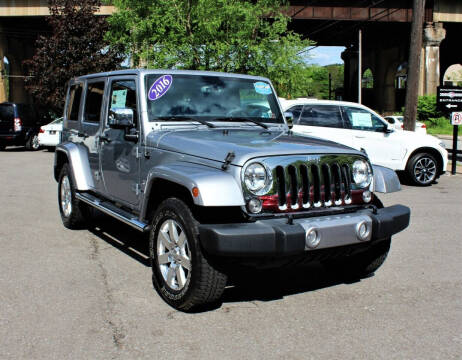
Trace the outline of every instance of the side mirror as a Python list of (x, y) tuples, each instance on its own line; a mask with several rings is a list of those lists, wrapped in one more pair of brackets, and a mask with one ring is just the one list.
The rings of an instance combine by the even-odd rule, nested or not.
[(127, 108), (114, 108), (109, 110), (108, 124), (110, 127), (119, 129), (130, 128), (134, 126), (134, 113), (133, 109)]
[(395, 131), (395, 128), (393, 124), (387, 122), (385, 127), (384, 128), (384, 132), (386, 133), (390, 133)]
[(283, 115), (287, 122), (289, 129), (292, 129), (293, 127), (293, 119), (294, 117), (292, 112), (284, 112)]

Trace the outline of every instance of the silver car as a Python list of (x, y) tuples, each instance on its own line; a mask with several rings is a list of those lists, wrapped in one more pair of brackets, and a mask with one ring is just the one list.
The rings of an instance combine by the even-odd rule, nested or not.
[(70, 229), (86, 227), (91, 219), (91, 210), (95, 208), (142, 232), (148, 233), (154, 285), (161, 297), (175, 308), (186, 312), (203, 304), (218, 301), (223, 293), (230, 272), (241, 266), (276, 267), (321, 260), (324, 264), (360, 276), (372, 273), (383, 263), (390, 247), (391, 236), (408, 227), (410, 212), (406, 206), (398, 205), (384, 208), (374, 192), (398, 191), (399, 183), (394, 172), (383, 167), (372, 167), (364, 153), (329, 141), (296, 136), (290, 131), (271, 83), (267, 78), (222, 73), (162, 70), (127, 70), (83, 76), (71, 80), (68, 88), (61, 143), (55, 149), (54, 175), (58, 183), (58, 202), (63, 224)]

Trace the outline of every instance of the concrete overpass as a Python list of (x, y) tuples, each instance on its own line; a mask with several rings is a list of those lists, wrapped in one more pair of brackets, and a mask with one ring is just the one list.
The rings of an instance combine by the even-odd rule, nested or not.
[[(357, 86), (358, 72), (358, 30), (361, 29), (363, 36), (361, 74), (370, 69), (373, 75), (373, 88), (362, 89), (363, 98), (362, 102), (382, 112), (392, 112), (400, 109), (404, 102), (404, 92), (409, 46), (410, 25), (412, 14), (412, 0), (320, 0), (304, 1), (290, 1), (288, 14), (294, 19), (291, 26), (294, 30), (315, 41), (320, 45), (334, 45), (347, 47), (342, 56), (345, 62), (345, 80), (343, 98), (349, 100), (356, 101), (358, 96)], [(27, 102), (31, 100), (24, 89), (23, 80), (22, 61), (33, 56), (36, 35), (49, 31), (45, 19), (49, 14), (46, 0), (0, 0), (0, 66), (2, 74), (6, 74), (4, 58), (8, 59), (9, 77), (0, 76), (0, 102), (7, 99), (6, 87), (8, 82), (8, 97), (10, 101)], [(435, 94), (437, 84), (441, 83), (446, 69), (453, 64), (461, 63), (458, 35), (462, 32), (462, 2), (455, 0), (426, 0), (425, 24), (419, 94)], [(103, 6), (99, 13), (103, 15), (110, 15), (115, 9), (111, 6)]]

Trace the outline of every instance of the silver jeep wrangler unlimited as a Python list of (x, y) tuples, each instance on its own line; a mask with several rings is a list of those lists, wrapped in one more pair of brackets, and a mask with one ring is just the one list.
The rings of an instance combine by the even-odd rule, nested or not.
[(58, 201), (63, 224), (72, 229), (87, 225), (91, 209), (95, 208), (143, 232), (149, 232), (149, 244), (154, 286), (163, 299), (174, 308), (186, 311), (199, 305), (218, 301), (227, 283), (227, 269), (242, 265), (277, 267), (301, 262), (320, 261), (359, 276), (374, 272), (384, 261), (390, 247), (391, 236), (409, 226), (410, 209), (400, 205), (384, 208), (373, 192), (399, 191), (400, 185), (394, 172), (386, 168), (371, 166), (365, 154), (339, 144), (315, 138), (295, 136), (290, 131), (271, 83), (267, 78), (222, 73), (162, 70), (127, 70), (82, 76), (71, 81), (67, 93), (62, 140), (55, 153), (54, 175), (59, 184)]

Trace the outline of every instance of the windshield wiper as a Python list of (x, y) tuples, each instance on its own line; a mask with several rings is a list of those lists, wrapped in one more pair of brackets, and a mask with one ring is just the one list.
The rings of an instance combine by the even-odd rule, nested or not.
[(265, 124), (253, 119), (244, 117), (224, 117), (220, 118), (216, 118), (213, 120), (218, 121), (237, 121), (241, 122), (244, 121), (251, 122), (260, 126), (264, 128), (264, 129), (268, 129), (268, 126)]
[(211, 128), (215, 128), (216, 126), (213, 124), (198, 118), (187, 117), (183, 116), (160, 116), (162, 117), (157, 117), (153, 119), (155, 120), (168, 121), (193, 121), (198, 122)]

